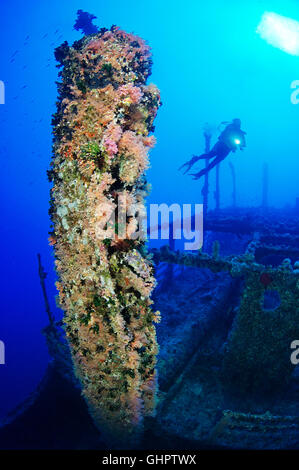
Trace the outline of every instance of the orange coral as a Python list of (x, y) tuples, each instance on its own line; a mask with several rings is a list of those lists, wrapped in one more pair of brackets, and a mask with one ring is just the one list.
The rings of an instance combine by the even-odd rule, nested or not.
[[(149, 134), (160, 103), (160, 93), (154, 85), (144, 85), (150, 72), (150, 50), (143, 40), (114, 27), (109, 31), (102, 31), (95, 36), (87, 37), (74, 47), (63, 46), (60, 92), (57, 112), (55, 118), (52, 170), (54, 186), (51, 192), (53, 231), (48, 242), (55, 246), (56, 268), (59, 278), (57, 285), (61, 306), (65, 313), (66, 334), (71, 348), (75, 371), (81, 382), (83, 394), (96, 424), (103, 430), (118, 438), (136, 436), (141, 429), (143, 416), (154, 412), (156, 391), (156, 355), (158, 350), (153, 322), (160, 318), (152, 311), (150, 295), (155, 284), (151, 265), (138, 250), (145, 242), (132, 238), (138, 227), (137, 215), (145, 213), (144, 200), (147, 190), (143, 174), (148, 165), (148, 152), (156, 140)], [(115, 209), (119, 211), (125, 208), (127, 215), (122, 225), (115, 231), (115, 224), (110, 221), (108, 212)]]

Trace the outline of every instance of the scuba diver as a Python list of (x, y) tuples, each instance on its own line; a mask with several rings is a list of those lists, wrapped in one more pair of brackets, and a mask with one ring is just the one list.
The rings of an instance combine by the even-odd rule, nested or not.
[(245, 138), (246, 132), (241, 130), (241, 119), (233, 119), (233, 121), (227, 125), (220, 135), (217, 142), (209, 152), (199, 156), (195, 156), (189, 161), (183, 164), (178, 170), (182, 170), (185, 166), (188, 168), (184, 171), (184, 175), (185, 174), (190, 171), (191, 167), (199, 160), (204, 159), (209, 159), (214, 158), (214, 160), (205, 168), (198, 173), (192, 174), (191, 175), (196, 180), (202, 177), (223, 160), (231, 153), (229, 152), (235, 152), (238, 148), (242, 150), (246, 147), (246, 143)]

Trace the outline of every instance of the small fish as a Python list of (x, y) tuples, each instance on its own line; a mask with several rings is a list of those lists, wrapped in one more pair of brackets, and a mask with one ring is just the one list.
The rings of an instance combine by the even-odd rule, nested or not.
[(47, 37), (48, 35), (48, 33), (44, 34), (45, 35), (41, 38), (43, 39)]

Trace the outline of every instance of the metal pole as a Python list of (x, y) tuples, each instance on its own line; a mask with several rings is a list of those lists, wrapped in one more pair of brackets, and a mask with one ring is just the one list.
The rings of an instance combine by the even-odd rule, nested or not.
[[(203, 213), (204, 217), (205, 217), (208, 211), (208, 206), (209, 186), (209, 174), (207, 171), (205, 175), (204, 185), (202, 190), (203, 200)], [(210, 149), (211, 138), (211, 134), (207, 131), (204, 132), (205, 144), (205, 153), (209, 153)], [(209, 163), (209, 159), (207, 157), (205, 160), (205, 165), (206, 169)]]
[(232, 207), (235, 208), (236, 206), (236, 175), (234, 165), (230, 162), (229, 166), (230, 166), (232, 177)]
[(216, 185), (215, 194), (216, 210), (217, 212), (220, 208), (220, 171), (220, 165), (219, 163), (216, 167)]
[(45, 272), (41, 262), (41, 255), (37, 253), (38, 260), (40, 281), (43, 293), (44, 300), (45, 304), (46, 312), (48, 316), (50, 324), (53, 325), (54, 321), (54, 316), (51, 311), (50, 309), (50, 305), (48, 299), (45, 282), (45, 279), (47, 275), (47, 273)]
[(268, 198), (269, 180), (269, 173), (268, 164), (266, 163), (264, 163), (263, 170), (263, 191), (262, 202), (262, 206), (264, 210), (267, 210), (268, 206)]

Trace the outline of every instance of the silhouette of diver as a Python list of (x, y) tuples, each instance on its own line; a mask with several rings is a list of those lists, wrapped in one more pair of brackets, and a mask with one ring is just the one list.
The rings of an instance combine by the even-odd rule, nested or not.
[(214, 158), (214, 160), (205, 168), (198, 173), (190, 175), (195, 177), (192, 179), (198, 179), (202, 177), (223, 160), (228, 156), (230, 152), (235, 152), (238, 148), (242, 151), (246, 144), (245, 138), (246, 132), (241, 130), (241, 119), (235, 119), (230, 123), (226, 127), (220, 135), (217, 142), (209, 152), (199, 156), (195, 156), (189, 161), (182, 165), (178, 170), (182, 170), (185, 166), (188, 168), (184, 171), (184, 175), (185, 174), (190, 171), (191, 167), (199, 160), (204, 159), (209, 159)]

